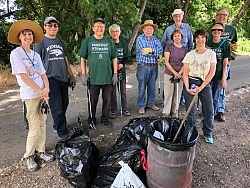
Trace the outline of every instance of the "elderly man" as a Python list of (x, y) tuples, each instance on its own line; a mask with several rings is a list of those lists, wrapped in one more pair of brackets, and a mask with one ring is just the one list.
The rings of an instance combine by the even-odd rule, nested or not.
[[(94, 19), (93, 29), (94, 35), (87, 38), (83, 42), (80, 51), (81, 62), (82, 78), (82, 82), (84, 86), (87, 86), (87, 82), (89, 81), (90, 100), (91, 106), (89, 115), (88, 122), (91, 126), (96, 125), (96, 109), (100, 92), (102, 88), (102, 97), (103, 101), (102, 110), (101, 122), (104, 126), (109, 127), (113, 126), (109, 119), (109, 115), (111, 100), (111, 94), (114, 86), (118, 81), (117, 74), (117, 51), (114, 43), (112, 39), (104, 37), (105, 27), (105, 21), (101, 18)], [(87, 77), (86, 64), (88, 64), (89, 70), (89, 78)], [(112, 63), (113, 65), (113, 72), (112, 69)]]
[[(145, 114), (145, 106), (155, 111), (157, 111), (160, 109), (154, 105), (155, 99), (155, 85), (158, 74), (158, 69), (157, 62), (158, 56), (162, 54), (163, 50), (160, 42), (153, 34), (158, 27), (152, 20), (146, 20), (139, 28), (144, 32), (137, 37), (136, 44), (136, 51), (137, 71), (136, 75), (138, 82), (138, 99), (137, 103), (139, 110), (139, 114)], [(147, 88), (147, 98), (146, 100), (145, 91)]]
[[(127, 107), (126, 88), (126, 70), (125, 66), (131, 53), (125, 40), (121, 37), (120, 38), (121, 31), (120, 26), (116, 24), (112, 24), (109, 28), (109, 31), (110, 35), (114, 42), (116, 46), (118, 53), (117, 60), (118, 58), (118, 66), (119, 80), (118, 89), (120, 93), (121, 101), (121, 113), (127, 116), (129, 116), (132, 114), (128, 111)], [(113, 88), (112, 96), (111, 101), (111, 118), (115, 118), (116, 117), (117, 107), (116, 85), (114, 85)]]
[[(221, 39), (223, 39), (228, 40), (231, 44), (231, 49), (232, 51), (236, 51), (237, 49), (237, 34), (235, 29), (233, 26), (226, 24), (228, 19), (229, 13), (227, 9), (223, 8), (222, 8), (217, 11), (215, 19), (215, 22), (220, 23), (222, 23), (224, 26), (224, 30), (222, 34), (221, 35)], [(218, 102), (218, 107), (216, 113), (215, 111), (216, 117), (215, 115), (215, 120), (223, 122), (226, 120), (225, 117), (224, 113), (225, 113), (226, 100), (226, 96), (225, 89), (222, 89), (222, 93), (220, 95)], [(231, 52), (231, 56), (229, 59), (229, 61), (234, 59), (234, 53)], [(227, 74), (231, 73), (230, 72), (230, 68), (228, 64)], [(208, 41), (211, 41), (212, 39), (212, 35), (210, 32), (210, 36)], [(227, 78), (228, 80), (230, 77), (230, 75), (228, 75)]]
[(164, 33), (161, 43), (164, 49), (167, 44), (171, 44), (173, 43), (173, 39), (172, 41), (171, 36), (173, 32), (176, 28), (181, 30), (183, 34), (183, 38), (181, 44), (189, 50), (187, 51), (191, 51), (193, 48), (193, 37), (192, 32), (189, 25), (186, 23), (182, 23), (184, 12), (180, 9), (175, 9), (172, 15), (174, 22), (175, 23), (167, 27)]

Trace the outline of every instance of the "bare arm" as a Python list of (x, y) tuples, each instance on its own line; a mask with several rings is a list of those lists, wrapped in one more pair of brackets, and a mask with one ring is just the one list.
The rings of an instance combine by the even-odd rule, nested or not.
[(69, 77), (73, 76), (72, 70), (71, 70), (69, 62), (67, 56), (65, 58), (67, 65), (68, 73)]
[(115, 58), (112, 60), (113, 66), (114, 71), (113, 69), (115, 75), (116, 73), (117, 75), (118, 67), (118, 62), (117, 58)]
[(223, 63), (223, 67), (222, 80), (221, 85), (222, 83), (222, 88), (226, 88), (227, 86), (226, 78), (228, 77), (226, 77), (228, 65), (228, 58), (224, 58)]
[(41, 94), (41, 98), (42, 96), (48, 103), (49, 96), (50, 95), (48, 95), (50, 90), (49, 87), (49, 82), (47, 77), (46, 74), (42, 74), (41, 77), (45, 86), (45, 87), (42, 92)]
[(82, 75), (86, 75), (86, 59), (82, 58), (81, 59), (80, 65), (81, 63), (80, 67), (81, 66)]
[(205, 86), (206, 88), (206, 85), (210, 83), (215, 74), (216, 68), (216, 63), (210, 63), (210, 69), (208, 74), (203, 82), (200, 87), (197, 88), (200, 90), (202, 90)]

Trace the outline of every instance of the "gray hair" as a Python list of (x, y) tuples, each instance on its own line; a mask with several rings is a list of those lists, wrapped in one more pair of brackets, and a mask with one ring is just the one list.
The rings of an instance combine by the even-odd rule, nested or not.
[(228, 9), (224, 8), (219, 8), (221, 9), (217, 10), (216, 15), (217, 15), (219, 11), (224, 10), (227, 12), (227, 13), (229, 17), (229, 13)]
[(109, 32), (111, 35), (111, 30), (114, 29), (118, 29), (119, 33), (121, 32), (120, 26), (117, 24), (112, 24), (109, 28)]

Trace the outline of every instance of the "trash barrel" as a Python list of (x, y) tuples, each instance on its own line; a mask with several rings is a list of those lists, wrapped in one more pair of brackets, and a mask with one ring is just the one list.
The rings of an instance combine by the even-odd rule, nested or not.
[[(157, 138), (152, 135), (154, 135), (152, 131), (149, 135), (147, 150), (147, 155), (148, 169), (146, 172), (147, 182), (148, 188), (187, 188), (191, 187), (192, 179), (192, 174), (193, 164), (195, 156), (195, 147), (196, 141), (198, 137), (198, 133), (196, 127), (192, 127), (189, 140), (185, 143), (175, 143), (167, 141)], [(159, 122), (157, 122), (157, 126), (159, 126)]]

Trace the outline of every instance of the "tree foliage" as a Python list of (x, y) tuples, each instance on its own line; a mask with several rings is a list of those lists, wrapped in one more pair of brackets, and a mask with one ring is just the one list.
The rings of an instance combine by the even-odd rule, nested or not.
[[(1, 45), (0, 50), (7, 49), (8, 53), (12, 46), (7, 45), (6, 37), (9, 26), (8, 22), (4, 18), (8, 17), (10, 14), (14, 14), (15, 19), (29, 19), (37, 21), (43, 27), (43, 20), (48, 16), (54, 16), (60, 21), (59, 33), (59, 37), (66, 42), (71, 62), (78, 61), (78, 53), (82, 40), (86, 37), (92, 34), (92, 22), (95, 17), (101, 17), (105, 19), (107, 28), (106, 36), (108, 33), (108, 27), (114, 23), (121, 25), (122, 35), (128, 42), (132, 40), (132, 37), (136, 37), (138, 26), (147, 19), (151, 19), (160, 27), (155, 34), (161, 39), (163, 33), (167, 26), (173, 23), (172, 14), (175, 8), (182, 8), (185, 12), (185, 21), (191, 26), (192, 32), (199, 28), (209, 29), (216, 12), (219, 8), (224, 7), (228, 9), (230, 13), (230, 22), (235, 18), (236, 21), (235, 26), (237, 29), (240, 37), (245, 37), (249, 38), (250, 34), (249, 17), (250, 12), (248, 4), (250, 0), (226, 0), (222, 1), (206, 0), (187, 0), (183, 1), (177, 0), (122, 0), (124, 1), (116, 0), (53, 0), (15, 0), (15, 10), (13, 6), (0, 9), (0, 15), (1, 31), (0, 29)], [(146, 2), (146, 6), (144, 12), (140, 15), (142, 2)], [(244, 16), (242, 19), (236, 19), (237, 15)], [(242, 15), (238, 14), (242, 11), (242, 7), (245, 7)], [(4, 0), (0, 0), (1, 4)], [(3, 60), (7, 61), (8, 59)]]

